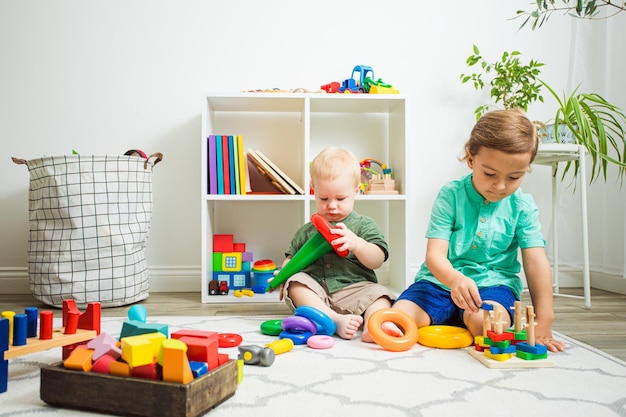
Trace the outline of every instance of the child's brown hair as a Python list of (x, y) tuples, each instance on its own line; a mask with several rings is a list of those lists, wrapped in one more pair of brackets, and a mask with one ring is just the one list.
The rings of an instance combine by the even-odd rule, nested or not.
[(465, 144), (465, 154), (460, 158), (463, 162), (470, 155), (476, 155), (482, 147), (495, 149), (506, 153), (515, 154), (527, 153), (531, 155), (531, 164), (537, 154), (538, 144), (538, 135), (536, 126), (530, 121), (522, 110), (518, 109), (507, 109), (505, 110), (494, 110), (483, 115), (476, 123), (471, 132), (469, 140)]

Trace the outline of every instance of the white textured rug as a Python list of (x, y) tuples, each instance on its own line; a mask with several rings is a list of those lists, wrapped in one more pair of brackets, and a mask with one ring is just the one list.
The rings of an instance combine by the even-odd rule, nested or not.
[[(377, 416), (385, 417), (408, 416), (552, 416), (626, 416), (626, 363), (572, 339), (558, 335), (566, 344), (566, 352), (549, 355), (556, 365), (552, 368), (524, 369), (489, 369), (472, 357), (464, 350), (438, 350), (417, 345), (405, 352), (388, 352), (376, 345), (362, 343), (360, 339), (347, 341), (336, 338), (335, 346), (327, 350), (315, 350), (301, 344), (289, 352), (276, 356), (275, 362), (269, 367), (245, 365), (243, 379), (234, 396), (206, 414), (213, 417)], [(48, 406), (39, 399), (39, 367), (60, 361), (61, 349), (57, 348), (9, 360), (8, 392), (0, 394), (0, 417), (15, 416), (67, 416), (104, 415)], [(241, 334), (244, 344), (263, 345), (277, 339), (259, 332), (262, 321), (283, 317), (266, 317), (149, 317), (147, 321), (169, 325), (170, 331), (181, 329), (198, 329)], [(118, 337), (124, 318), (102, 318), (102, 331)], [(238, 348), (220, 349), (234, 359), (238, 356)]]

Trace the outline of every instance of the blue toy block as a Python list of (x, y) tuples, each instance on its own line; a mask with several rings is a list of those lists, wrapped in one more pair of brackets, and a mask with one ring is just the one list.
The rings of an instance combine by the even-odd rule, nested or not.
[(547, 348), (545, 345), (537, 344), (533, 346), (527, 344), (529, 343), (525, 342), (522, 342), (517, 344), (516, 345), (517, 349), (520, 351), (528, 353), (535, 355), (542, 355), (547, 354)]
[(9, 320), (5, 318), (0, 318), (0, 352), (2, 355), (0, 362), (0, 393), (3, 393), (7, 391), (8, 379), (8, 360), (4, 360), (5, 354), (9, 347)]
[(221, 272), (213, 272), (213, 279), (219, 282), (224, 281), (228, 282), (229, 289), (233, 290), (240, 289), (251, 288), (251, 275), (250, 271), (246, 271), (230, 272), (223, 271)]
[(207, 373), (208, 371), (208, 365), (206, 362), (190, 361), (189, 360), (189, 364), (194, 378), (197, 378)]
[(516, 346), (514, 345), (510, 345), (505, 348), (504, 348), (493, 346), (490, 347), (490, 352), (493, 354), (503, 354), (516, 353)]
[(22, 346), (26, 345), (27, 341), (27, 318), (26, 314), (15, 314), (14, 319), (13, 345), (14, 346)]
[(491, 311), (495, 310), (493, 304), (485, 303), (483, 303), (480, 308), (484, 310)]
[(38, 319), (39, 312), (37, 307), (25, 307), (25, 313), (27, 317), (27, 337), (31, 338), (37, 336)]

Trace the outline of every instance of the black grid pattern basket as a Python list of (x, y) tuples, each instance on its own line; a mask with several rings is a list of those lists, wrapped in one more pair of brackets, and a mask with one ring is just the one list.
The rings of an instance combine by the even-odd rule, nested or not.
[(69, 155), (22, 161), (28, 168), (30, 176), (29, 197), (29, 220), (30, 228), (28, 262), (30, 288), (35, 298), (49, 305), (61, 308), (63, 299), (74, 299), (80, 307), (92, 302), (100, 302), (102, 307), (113, 307), (132, 303), (148, 298), (149, 292), (148, 265), (144, 254), (152, 216), (152, 171), (154, 164), (147, 160), (133, 156), (99, 156)]

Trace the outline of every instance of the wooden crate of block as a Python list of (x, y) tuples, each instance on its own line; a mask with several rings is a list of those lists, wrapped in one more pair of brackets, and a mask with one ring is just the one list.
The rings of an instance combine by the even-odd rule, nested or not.
[(233, 395), (237, 389), (238, 373), (237, 361), (229, 360), (228, 362), (187, 384), (181, 384), (137, 378), (115, 376), (91, 372), (85, 372), (67, 369), (60, 363), (41, 369), (40, 397), (45, 402), (51, 405), (83, 410), (89, 410), (126, 416), (165, 417), (178, 416), (193, 417), (198, 416), (214, 408)]

